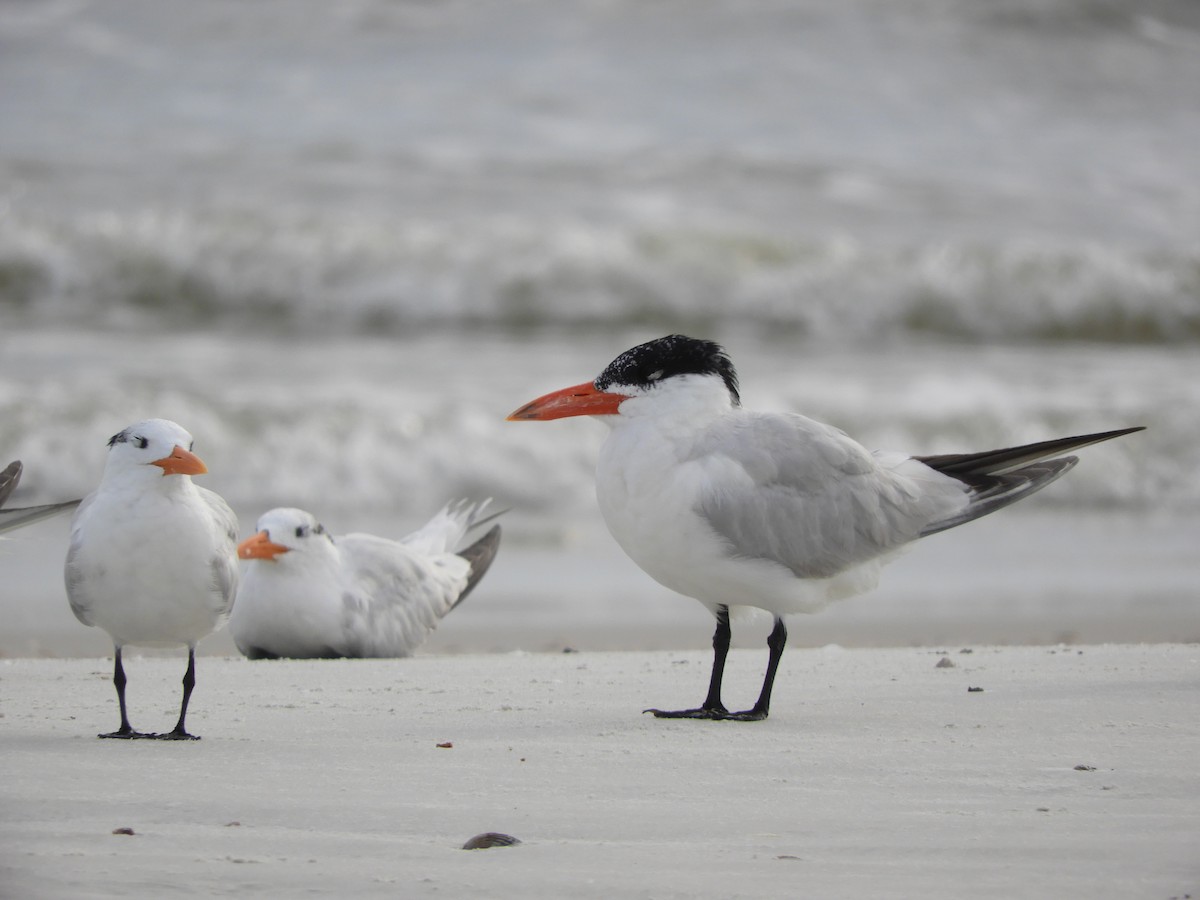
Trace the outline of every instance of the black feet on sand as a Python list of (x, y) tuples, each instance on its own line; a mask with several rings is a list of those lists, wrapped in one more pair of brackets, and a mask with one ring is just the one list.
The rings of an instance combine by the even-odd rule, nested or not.
[(700, 719), (716, 721), (762, 721), (768, 717), (767, 711), (755, 709), (737, 712), (731, 712), (723, 708), (713, 708), (704, 707), (700, 708), (672, 711), (656, 709), (645, 709), (643, 713), (651, 713), (657, 718), (677, 718)]
[(138, 732), (127, 726), (126, 725), (114, 732), (97, 734), (97, 737), (103, 739), (119, 739), (126, 740), (155, 739), (159, 737), (157, 734)]
[(159, 740), (180, 741), (193, 741), (200, 740), (200, 736), (191, 734), (181, 729), (177, 728), (171, 732), (153, 735), (154, 738)]
[(106, 739), (141, 740), (168, 740), (172, 741), (185, 740), (200, 740), (200, 736), (177, 730), (165, 733), (148, 733), (138, 732), (131, 729), (120, 729), (114, 732), (97, 734), (97, 738)]

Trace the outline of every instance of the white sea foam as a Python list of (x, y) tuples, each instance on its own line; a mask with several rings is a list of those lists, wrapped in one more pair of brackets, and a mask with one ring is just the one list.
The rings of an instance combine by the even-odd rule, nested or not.
[(149, 414), (177, 419), (194, 433), (216, 486), (249, 518), (271, 505), (427, 513), (455, 494), (494, 495), (501, 504), (538, 511), (560, 533), (591, 511), (590, 465), (601, 436), (589, 423), (513, 426), (503, 415), (538, 393), (595, 375), (615, 354), (639, 341), (678, 330), (724, 341), (741, 369), (748, 405), (800, 411), (836, 423), (871, 445), (923, 452), (967, 450), (1139, 423), (1151, 430), (1098, 449), (1038, 503), (1194, 507), (1200, 500), (1197, 352), (1200, 335), (1200, 123), (1194, 112), (1200, 65), (1195, 17), (1185, 4), (1157, 4), (1152, 18), (1101, 4), (1013, 2), (988, 10), (966, 0), (922, 4), (752, 0), (734, 5), (636, 2), (506, 4), (217, 0), (211, 3), (83, 4), (0, 12), (0, 34), (17, 50), (0, 55), (0, 104), (0, 458), (26, 461), (23, 495), (32, 502), (82, 494), (95, 485), (108, 435)]
[[(501, 505), (547, 512), (558, 529), (570, 529), (573, 516), (592, 514), (591, 466), (605, 430), (587, 421), (546, 424), (504, 422), (505, 414), (539, 393), (594, 377), (615, 353), (653, 333), (531, 333), (518, 337), (468, 331), (403, 338), (265, 339), (230, 335), (138, 336), (47, 331), (0, 339), (7, 375), (0, 382), (0, 458), (26, 461), (25, 496), (36, 502), (86, 493), (98, 479), (107, 438), (129, 422), (152, 414), (177, 419), (197, 437), (197, 450), (212, 470), (206, 480), (248, 517), (276, 505), (370, 513), (432, 510), (453, 495), (494, 496)], [(747, 406), (800, 412), (837, 424), (871, 446), (929, 453), (973, 450), (1141, 423), (1151, 430), (1084, 453), (1085, 463), (1041, 498), (1042, 503), (1189, 507), (1200, 503), (1200, 424), (1177, 411), (1198, 406), (1200, 360), (1189, 350), (1081, 346), (957, 348), (939, 344), (840, 348), (717, 330), (740, 366)]]

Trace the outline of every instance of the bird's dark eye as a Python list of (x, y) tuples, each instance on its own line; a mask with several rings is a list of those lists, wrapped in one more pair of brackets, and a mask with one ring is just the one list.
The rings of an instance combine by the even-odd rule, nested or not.
[(134, 439), (138, 448), (143, 449), (148, 448), (148, 439), (143, 436), (135, 436)]
[(309, 532), (309, 526), (304, 525), (298, 526), (295, 530), (295, 534), (297, 538), (304, 538), (308, 536)]

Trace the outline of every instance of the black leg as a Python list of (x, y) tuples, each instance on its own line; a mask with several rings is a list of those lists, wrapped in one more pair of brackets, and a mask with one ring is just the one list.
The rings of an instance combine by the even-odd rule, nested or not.
[(98, 738), (117, 739), (137, 739), (154, 737), (150, 734), (134, 731), (128, 722), (125, 693), (125, 689), (127, 681), (122, 662), (122, 650), (120, 646), (115, 647), (114, 684), (118, 697), (121, 719), (120, 727), (116, 732), (98, 734)]
[(195, 671), (194, 646), (189, 646), (188, 665), (182, 682), (183, 688), (183, 693), (180, 716), (177, 724), (172, 731), (161, 735), (156, 735), (159, 739), (168, 740), (200, 740), (199, 736), (189, 734), (185, 727), (185, 718), (191, 694), (195, 684)]
[(725, 719), (730, 715), (721, 700), (721, 689), (725, 664), (731, 640), (728, 606), (720, 606), (717, 613), (717, 622), (713, 638), (714, 659), (708, 692), (701, 708), (671, 711), (655, 709), (643, 710), (661, 718)]
[(787, 630), (783, 619), (777, 617), (772, 631), (767, 640), (769, 651), (768, 665), (759, 698), (750, 710), (729, 714), (728, 718), (744, 721), (758, 721), (768, 718), (770, 699), (776, 674), (787, 639)]

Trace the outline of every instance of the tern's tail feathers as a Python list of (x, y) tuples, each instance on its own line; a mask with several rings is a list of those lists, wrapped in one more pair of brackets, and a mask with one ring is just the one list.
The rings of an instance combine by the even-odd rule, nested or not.
[(460, 500), (450, 502), (437, 513), (421, 528), (401, 539), (402, 543), (415, 550), (432, 555), (443, 553), (455, 553), (468, 532), (498, 518), (505, 510), (492, 513), (486, 512), (492, 500), (489, 498), (479, 502)]
[(961, 481), (969, 488), (970, 500), (966, 507), (954, 515), (932, 523), (922, 532), (922, 536), (933, 534), (989, 514), (1034, 493), (1070, 470), (1078, 461), (1077, 457), (1058, 455), (1086, 446), (1142, 430), (1141, 426), (1112, 431), (1052, 440), (1016, 447), (970, 454), (950, 454), (915, 458), (927, 466)]
[(497, 523), (483, 537), (456, 554), (469, 562), (470, 568), (470, 575), (466, 586), (462, 593), (455, 602), (455, 607), (462, 602), (479, 582), (490, 567), (498, 551), (501, 535), (501, 528)]

